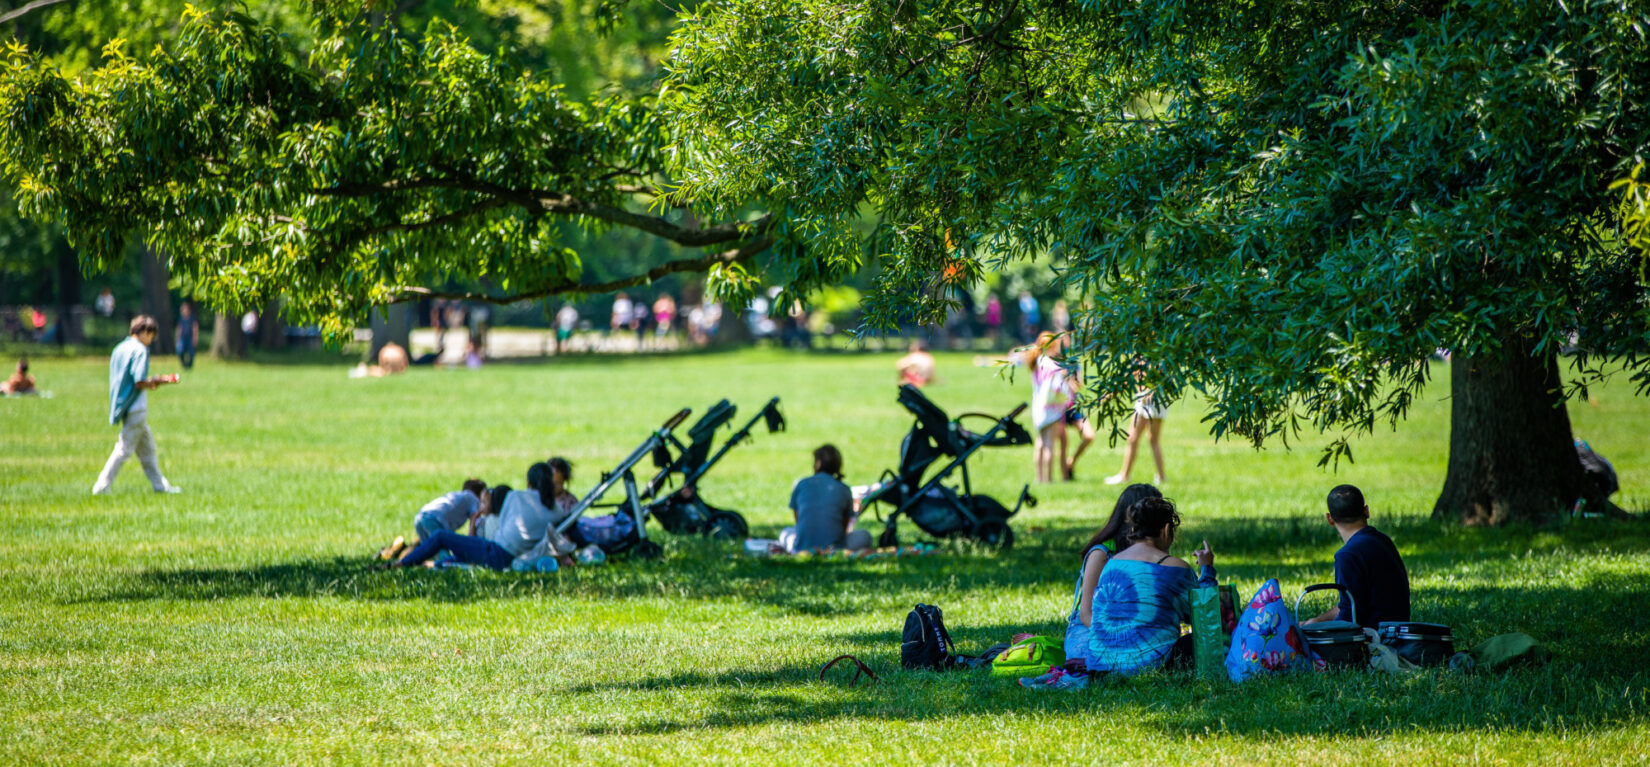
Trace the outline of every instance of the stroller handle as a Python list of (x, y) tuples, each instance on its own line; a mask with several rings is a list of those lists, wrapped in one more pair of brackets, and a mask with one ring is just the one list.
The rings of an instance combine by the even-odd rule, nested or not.
[(1003, 418), (1006, 421), (1012, 421), (1028, 407), (1027, 403), (1023, 402)]
[(684, 408), (677, 413), (664, 423), (662, 430), (671, 430), (678, 426), (690, 416), (691, 408)]

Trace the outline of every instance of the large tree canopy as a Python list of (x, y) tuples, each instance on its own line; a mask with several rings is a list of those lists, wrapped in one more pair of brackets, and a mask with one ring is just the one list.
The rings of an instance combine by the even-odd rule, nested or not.
[[(690, 21), (679, 34), (668, 103), (689, 151), (682, 180), (701, 198), (789, 206), (798, 231), (838, 232), (855, 205), (873, 204), (895, 230), (892, 281), (941, 303), (937, 286), (956, 258), (1064, 257), (1063, 280), (1089, 298), (1078, 339), (1106, 414), (1126, 414), (1137, 371), (1164, 396), (1206, 395), (1213, 431), (1254, 441), (1294, 438), (1304, 426), (1353, 432), (1400, 419), (1426, 380), (1434, 350), (1454, 350), (1456, 372), (1534, 364), (1513, 417), (1546, 419), (1562, 400), (1554, 354), (1579, 333), (1582, 381), (1595, 379), (1604, 360), (1622, 359), (1641, 388), (1650, 382), (1644, 253), (1625, 236), (1621, 180), (1643, 164), (1650, 137), (1650, 10), (1644, 2), (1486, 0), (1349, 2), (1032, 0), (731, 0)], [(1545, 515), (1582, 496), (1566, 422), (1522, 432), (1536, 461), (1559, 461), (1554, 481), (1528, 494), (1482, 484), (1535, 485), (1515, 459), (1459, 471), (1487, 473), (1470, 494), (1440, 499), (1440, 510), (1488, 521)], [(1457, 390), (1456, 428), (1477, 429), (1459, 400), (1506, 406), (1507, 396), (1468, 397)], [(1503, 454), (1501, 443), (1453, 451)], [(1325, 458), (1347, 450), (1343, 437)]]
[[(712, 222), (695, 215), (691, 199), (665, 196), (673, 131), (656, 116), (650, 95), (621, 89), (578, 103), (567, 98), (559, 81), (512, 56), (483, 54), (452, 27), (438, 20), (415, 39), (371, 13), (319, 14), (307, 56), (290, 36), (241, 14), (189, 11), (175, 40), (134, 57), (116, 41), (105, 47), (103, 66), (70, 78), (23, 45), (13, 45), (0, 82), (0, 143), (5, 171), (27, 215), (61, 221), (89, 268), (109, 267), (134, 236), (165, 250), (199, 296), (218, 306), (255, 306), (280, 291), (290, 313), (341, 334), (371, 306), (435, 294), (503, 300), (619, 289), (682, 271), (709, 272), (712, 292), (736, 301), (757, 287), (750, 263), (759, 254), (785, 266), (790, 282), (818, 284), (828, 277), (818, 269), (799, 268), (783, 219), (741, 207)], [(567, 246), (572, 231), (623, 226), (698, 252), (604, 282), (583, 281), (581, 257)], [(503, 292), (442, 294), (428, 286), (486, 277)]]

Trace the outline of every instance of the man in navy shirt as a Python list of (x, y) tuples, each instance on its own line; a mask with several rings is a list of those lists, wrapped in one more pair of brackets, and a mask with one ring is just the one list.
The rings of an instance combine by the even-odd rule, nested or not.
[(1386, 535), (1368, 525), (1369, 510), (1359, 489), (1351, 485), (1341, 485), (1329, 492), (1327, 519), (1340, 535), (1344, 545), (1335, 553), (1335, 580), (1346, 589), (1338, 605), (1307, 623), (1331, 620), (1354, 621), (1367, 628), (1375, 628), (1383, 621), (1406, 621), (1410, 619), (1410, 592), (1406, 568), (1392, 540)]

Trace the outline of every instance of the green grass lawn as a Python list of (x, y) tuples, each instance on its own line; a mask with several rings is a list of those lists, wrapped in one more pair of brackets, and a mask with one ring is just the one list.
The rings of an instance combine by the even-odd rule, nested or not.
[[(1416, 619), (1449, 623), (1469, 642), (1520, 629), (1548, 643), (1558, 657), (1548, 666), (1495, 675), (1341, 673), (1227, 684), (1161, 674), (1065, 694), (1030, 692), (980, 674), (899, 672), (897, 646), (904, 614), (918, 600), (940, 605), (962, 650), (980, 649), (1020, 631), (1062, 634), (1080, 545), (1116, 498), (1098, 479), (1115, 471), (1122, 449), (1098, 443), (1072, 483), (1034, 489), (1043, 503), (1015, 520), (1018, 545), (1003, 554), (956, 544), (931, 557), (862, 562), (756, 560), (712, 544), (659, 534), (666, 558), (544, 575), (371, 570), (368, 553), (409, 526), (417, 506), (473, 475), (522, 487), (527, 464), (558, 453), (575, 462), (574, 489), (585, 490), (675, 409), (732, 398), (748, 417), (770, 396), (780, 395), (791, 428), (737, 448), (701, 485), (708, 501), (745, 512), (757, 535), (771, 537), (784, 524), (790, 483), (810, 470), (809, 450), (827, 440), (843, 448), (850, 483), (866, 482), (893, 465), (909, 419), (894, 401), (892, 355), (795, 355), (759, 351), (666, 358), (581, 359), (349, 381), (341, 365), (199, 365), (182, 386), (152, 394), (151, 420), (167, 475), (185, 494), (155, 496), (131, 463), (107, 498), (87, 494), (117, 435), (107, 424), (106, 358), (35, 360), (35, 374), (55, 398), (0, 400), (0, 761), (7, 764), (354, 763), (412, 764), (645, 762), (1042, 764), (1047, 763), (1644, 763), (1650, 716), (1650, 533), (1644, 524), (1582, 519), (1558, 529), (1461, 530), (1427, 520), (1445, 466), (1447, 368), (1404, 426), (1355, 442), (1357, 463), (1333, 473), (1316, 467), (1317, 442), (1293, 452), (1214, 442), (1198, 422), (1195, 402), (1176, 406), (1165, 429), (1172, 496), (1188, 521), (1182, 541), (1209, 538), (1224, 578), (1246, 592), (1277, 576), (1291, 600), (1302, 586), (1330, 579), (1336, 535), (1321, 522), (1325, 491), (1343, 481), (1363, 486), (1378, 524), (1396, 539), (1412, 573)], [(1577, 433), (1617, 463), (1629, 508), (1650, 507), (1650, 403), (1622, 381), (1571, 407)], [(1003, 412), (1029, 397), (1029, 387), (944, 355), (933, 398), (948, 410)], [(1030, 448), (984, 451), (972, 464), (979, 489), (1010, 499), (1031, 475)], [(814, 679), (820, 663), (846, 651), (884, 673), (881, 684), (854, 688)], [(174, 372), (175, 360), (156, 359), (153, 373)]]

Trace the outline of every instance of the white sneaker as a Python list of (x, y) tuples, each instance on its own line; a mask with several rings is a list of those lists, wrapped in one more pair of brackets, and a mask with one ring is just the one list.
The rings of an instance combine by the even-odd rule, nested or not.
[(182, 492), (181, 488), (175, 485), (168, 483), (164, 489), (156, 490), (157, 493), (178, 494)]
[(1166, 477), (1160, 474), (1154, 477), (1154, 485), (1160, 487), (1166, 484)]
[(108, 485), (98, 486), (95, 484), (91, 491), (93, 495), (107, 495), (110, 489)]
[(1120, 474), (1106, 477), (1103, 482), (1107, 485), (1116, 485), (1121, 484), (1126, 481), (1126, 477)]

